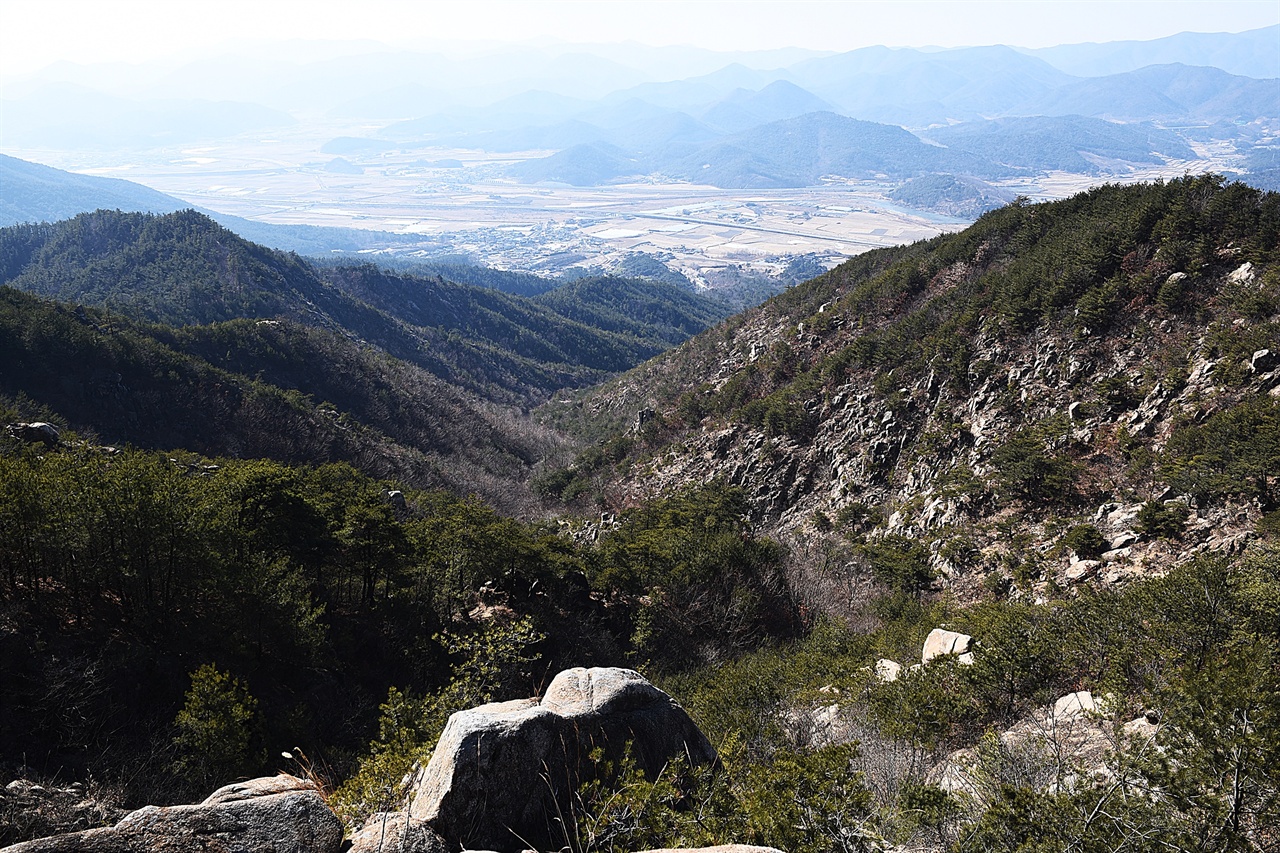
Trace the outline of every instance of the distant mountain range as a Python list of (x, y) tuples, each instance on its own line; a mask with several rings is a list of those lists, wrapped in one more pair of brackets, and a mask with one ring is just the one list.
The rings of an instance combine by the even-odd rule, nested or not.
[[(0, 227), (30, 222), (52, 222), (100, 209), (134, 212), (167, 213), (190, 208), (190, 203), (127, 180), (78, 174), (0, 154)], [(203, 210), (220, 224), (245, 238), (279, 249), (304, 253), (328, 253), (336, 250), (353, 252), (371, 247), (404, 241), (395, 234), (351, 229), (272, 225)]]
[(40, 87), (26, 96), (0, 102), (5, 119), (0, 135), (0, 146), (35, 148), (45, 147), (83, 149), (144, 148), (183, 144), (248, 132), (287, 128), (297, 121), (286, 112), (250, 102), (210, 101), (187, 98), (159, 100), (136, 100), (111, 96), (88, 86), (57, 84)]
[(1123, 124), (1079, 116), (1008, 118), (943, 126), (912, 134), (898, 126), (856, 120), (822, 111), (777, 121), (704, 142), (672, 141), (649, 152), (604, 141), (578, 144), (545, 158), (525, 161), (510, 168), (508, 173), (527, 181), (552, 181), (583, 186), (605, 184), (630, 176), (655, 173), (682, 180), (729, 188), (806, 186), (815, 184), (825, 177), (909, 179), (927, 174), (958, 174), (989, 180), (1052, 170), (1104, 175), (1119, 162), (1130, 164), (1162, 163), (1166, 159), (1195, 159), (1196, 153), (1180, 135), (1148, 123)]
[(1217, 67), (1232, 74), (1258, 78), (1280, 78), (1280, 26), (1272, 26), (1240, 33), (1182, 33), (1154, 40), (1075, 44), (1021, 51), (1042, 59), (1060, 70), (1079, 76), (1116, 74), (1139, 69), (1145, 66), (1176, 63), (1188, 65)]
[[(1234, 36), (1169, 41), (1146, 50), (1114, 48), (1108, 74), (1089, 76), (1055, 66), (1046, 54), (996, 46), (937, 51), (875, 47), (806, 59), (785, 68), (760, 70), (733, 63), (707, 75), (628, 87), (592, 102), (532, 89), (475, 110), (459, 108), (389, 125), (379, 135), (400, 148), (422, 145), (467, 146), (502, 152), (555, 151), (541, 160), (519, 162), (508, 173), (521, 180), (591, 186), (647, 175), (734, 188), (813, 185), (825, 177), (908, 179), (926, 174), (957, 174), (979, 179), (1006, 178), (1052, 169), (1096, 176), (1172, 160), (1196, 160), (1192, 142), (1231, 141), (1245, 151), (1253, 141), (1249, 127), (1280, 121), (1280, 86), (1275, 78), (1262, 79), (1186, 62), (1220, 53), (1235, 38), (1244, 55), (1264, 55), (1261, 46), (1280, 39), (1280, 27)], [(916, 140), (901, 135), (903, 126), (912, 130), (940, 150), (920, 151)], [(1182, 61), (1128, 67), (1142, 55)], [(1263, 61), (1231, 63), (1233, 69), (1257, 71), (1269, 67)], [(1071, 56), (1099, 53), (1104, 46), (1080, 46)]]
[[(494, 269), (477, 263), (476, 257), (441, 253), (423, 257), (424, 248), (432, 245), (429, 237), (349, 228), (270, 224), (205, 210), (197, 210), (238, 236), (266, 247), (307, 255), (324, 270), (350, 263), (353, 257), (364, 261), (370, 251), (382, 266), (411, 276), (432, 278), (529, 297), (560, 287), (565, 281), (527, 272)], [(0, 155), (0, 227), (22, 223), (50, 222), (101, 209), (128, 212), (169, 212), (192, 209), (183, 201), (129, 181), (73, 173)], [(606, 274), (671, 283), (693, 290), (690, 280), (650, 255), (634, 254), (612, 268), (575, 269), (577, 277)], [(755, 303), (803, 277), (787, 273), (775, 281), (727, 285), (716, 289), (716, 298), (739, 307)], [(412, 245), (413, 254), (386, 254)], [(596, 179), (588, 175), (569, 176), (585, 183)], [(618, 169), (598, 176), (601, 183)], [(545, 160), (534, 164), (546, 169)]]
[(1036, 116), (979, 121), (928, 129), (920, 134), (927, 140), (1012, 168), (1038, 171), (1059, 170), (1093, 175), (1106, 171), (1100, 161), (1118, 160), (1130, 163), (1158, 163), (1164, 158), (1193, 159), (1196, 155), (1186, 141), (1175, 133), (1145, 123), (1121, 124), (1079, 116)]
[[(148, 80), (138, 69), (61, 66), (9, 87), (1, 145), (84, 147), (113, 145), (142, 149), (293, 128), (303, 112), (362, 122), (366, 127), (315, 141), (329, 173), (362, 173), (418, 149), (463, 148), (514, 155), (505, 175), (524, 182), (595, 186), (643, 178), (735, 188), (801, 187), (833, 180), (868, 179), (899, 183), (931, 175), (953, 176), (952, 189), (1053, 171), (1103, 177), (1139, 168), (1200, 159), (1204, 150), (1265, 186), (1271, 168), (1264, 165), (1280, 124), (1280, 25), (1238, 34), (1182, 34), (1159, 40), (1025, 50), (999, 45), (947, 50), (873, 47), (835, 54), (795, 51), (719, 56), (703, 51), (630, 45), (616, 51), (562, 46), (460, 57), (424, 52), (355, 53), (293, 62), (286, 57), (201, 60)], [(75, 192), (31, 173), (22, 177), (53, 193), (44, 211), (8, 190), (0, 199), (0, 222), (59, 217), (101, 206), (158, 211), (180, 208), (153, 193), (131, 197), (119, 186), (94, 188), (99, 200), (79, 206), (53, 203)], [(251, 239), (303, 252), (350, 251), (405, 242), (396, 236), (279, 229), (220, 217), (220, 221)], [(461, 161), (425, 151), (419, 164), (471, 174)], [(980, 206), (1001, 196), (981, 191)]]

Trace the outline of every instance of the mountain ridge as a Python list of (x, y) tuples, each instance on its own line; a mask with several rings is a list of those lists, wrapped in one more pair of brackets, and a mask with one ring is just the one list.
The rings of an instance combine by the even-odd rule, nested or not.
[[(493, 289), (379, 271), (375, 266), (315, 267), (297, 256), (270, 250), (244, 240), (200, 214), (189, 210), (159, 217), (101, 211), (51, 225), (14, 227), (0, 231), (0, 281), (56, 299), (107, 306), (143, 320), (175, 324), (219, 322), (242, 318), (271, 319), (287, 318), (369, 342), (452, 383), (508, 403), (543, 399), (559, 388), (593, 381), (663, 350), (670, 342), (648, 335), (642, 324), (632, 324), (625, 333), (596, 330), (523, 297)], [(701, 306), (703, 321), (726, 309), (704, 310), (716, 303), (653, 284), (653, 293)]]
[[(1095, 523), (1112, 539), (1133, 531), (1133, 514), (1104, 525), (1116, 506), (1132, 513), (1156, 496), (1190, 501), (1187, 541), (1148, 537), (1107, 570), (1119, 581), (1202, 549), (1241, 548), (1274, 505), (1270, 486), (1208, 486), (1185, 455), (1200, 418), (1222, 431), (1246, 410), (1266, 424), (1280, 413), (1268, 392), (1280, 382), (1268, 355), (1280, 351), (1275, 248), (1280, 242), (1280, 196), (1202, 176), (1155, 185), (1103, 186), (1062, 202), (1010, 205), (985, 215), (966, 231), (897, 249), (872, 251), (733, 319), (569, 404), (550, 403), (541, 411), (550, 421), (601, 441), (637, 428), (616, 474), (605, 463), (603, 495), (621, 507), (680, 485), (719, 477), (748, 491), (756, 519), (797, 546), (815, 536), (916, 537), (930, 543), (930, 577), (959, 596), (976, 596), (990, 575), (1009, 581), (1008, 566), (1029, 561), (1038, 568), (1017, 594), (1032, 595), (1045, 584), (1083, 583), (1062, 574), (1069, 567), (1009, 544), (1010, 531), (1048, 548), (1055, 538), (1035, 517), (1010, 517), (1014, 507), (1050, 505), (1059, 525)], [(1030, 502), (1025, 491), (1056, 476), (1067, 478)], [(1241, 494), (1261, 502), (1242, 511)], [(947, 543), (962, 535), (968, 551)], [(1246, 522), (1224, 524), (1237, 511)]]

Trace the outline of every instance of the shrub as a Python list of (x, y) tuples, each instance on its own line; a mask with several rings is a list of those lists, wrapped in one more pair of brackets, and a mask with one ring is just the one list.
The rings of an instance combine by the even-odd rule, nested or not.
[(1092, 524), (1081, 524), (1073, 527), (1061, 538), (1061, 545), (1074, 552), (1082, 559), (1090, 560), (1099, 558), (1108, 548), (1109, 544)]
[(1138, 531), (1144, 535), (1162, 538), (1177, 538), (1181, 536), (1189, 512), (1188, 508), (1180, 504), (1167, 505), (1158, 501), (1150, 500), (1144, 503), (1137, 516)]
[(1024, 429), (1015, 434), (1008, 442), (993, 452), (990, 460), (995, 469), (995, 476), (999, 490), (1004, 497), (1022, 500), (1030, 503), (1039, 502), (1061, 504), (1074, 502), (1076, 495), (1075, 483), (1077, 474), (1076, 466), (1065, 456), (1048, 454), (1041, 439), (1030, 430)]
[(896, 535), (889, 535), (862, 545), (859, 550), (869, 563), (877, 579), (895, 591), (914, 593), (926, 589), (930, 584), (934, 576), (929, 564), (929, 554), (924, 545), (918, 540)]
[(227, 782), (259, 768), (263, 761), (258, 704), (241, 682), (212, 664), (207, 664), (190, 673), (191, 685), (185, 696), (185, 704), (174, 720), (176, 732), (174, 743), (178, 753), (175, 763), (176, 772), (197, 787), (207, 789)]
[(401, 784), (416, 762), (428, 759), (451, 713), (515, 694), (527, 695), (532, 691), (530, 667), (537, 659), (531, 650), (546, 638), (534, 628), (529, 616), (509, 621), (492, 621), (471, 632), (446, 632), (432, 638), (456, 658), (450, 682), (438, 691), (418, 699), (391, 687), (386, 702), (380, 706), (379, 733), (361, 762), (358, 771), (334, 793), (332, 804), (337, 814), (357, 825), (376, 811), (392, 811), (403, 798)]

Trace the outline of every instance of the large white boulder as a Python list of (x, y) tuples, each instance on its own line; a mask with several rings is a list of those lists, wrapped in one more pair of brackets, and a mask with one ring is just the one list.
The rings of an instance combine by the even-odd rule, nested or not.
[(452, 846), (490, 850), (557, 849), (569, 841), (559, 816), (569, 814), (571, 794), (594, 772), (593, 751), (600, 749), (606, 760), (617, 761), (628, 748), (640, 769), (653, 779), (670, 760), (683, 756), (695, 764), (713, 763), (717, 756), (707, 739), (675, 701), (631, 670), (612, 668), (572, 669), (559, 673), (540, 702), (532, 699), (483, 706), (452, 714), (428, 765), (417, 773), (411, 784), (409, 816), (426, 823)]

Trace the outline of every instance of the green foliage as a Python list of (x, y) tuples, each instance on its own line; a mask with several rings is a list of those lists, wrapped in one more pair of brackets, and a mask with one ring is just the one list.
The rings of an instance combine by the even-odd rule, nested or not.
[(857, 549), (868, 562), (877, 579), (893, 591), (914, 594), (928, 588), (933, 578), (933, 573), (929, 563), (929, 552), (921, 540), (895, 535), (886, 535), (869, 540)]
[(673, 346), (714, 325), (729, 314), (727, 306), (691, 292), (689, 288), (659, 281), (610, 277), (581, 279), (559, 286), (535, 297), (535, 301), (565, 317), (596, 329), (632, 336), (648, 343)]
[(190, 674), (191, 684), (185, 696), (185, 702), (174, 721), (176, 753), (175, 771), (197, 788), (212, 788), (238, 777), (256, 772), (263, 764), (263, 748), (258, 704), (241, 681), (207, 663)]
[(601, 850), (616, 853), (660, 846), (711, 846), (728, 838), (804, 853), (881, 850), (878, 837), (867, 827), (872, 797), (852, 765), (857, 753), (853, 745), (842, 745), (812, 750), (786, 749), (775, 754), (770, 762), (740, 766), (731, 756), (722, 768), (710, 767), (691, 769), (683, 759), (670, 763), (654, 781), (647, 780), (628, 756), (615, 767), (595, 755), (596, 773), (578, 789), (568, 846), (575, 851)]
[(111, 310), (137, 321), (183, 326), (263, 319), (288, 319), (309, 326), (337, 331), (341, 337), (369, 342), (398, 359), (485, 397), (526, 405), (562, 388), (594, 384), (613, 372), (625, 370), (712, 325), (728, 311), (722, 304), (668, 284), (627, 279), (596, 279), (575, 283), (529, 298), (490, 288), (391, 273), (372, 266), (319, 265), (242, 240), (201, 214), (190, 210), (159, 216), (102, 210), (49, 226), (0, 229), (0, 282), (43, 296)]
[(716, 483), (658, 500), (622, 515), (619, 529), (602, 538), (596, 552), (598, 567), (591, 578), (595, 587), (635, 595), (645, 592), (634, 617), (633, 655), (658, 669), (677, 669), (755, 647), (763, 637), (792, 635), (799, 627), (782, 571), (784, 554), (777, 542), (753, 536), (747, 523), (747, 504), (742, 491)]
[(438, 691), (416, 699), (392, 686), (379, 712), (378, 735), (359, 764), (359, 769), (335, 791), (331, 806), (350, 823), (358, 825), (375, 812), (395, 810), (406, 794), (401, 785), (417, 763), (426, 764), (451, 713), (502, 698), (513, 698), (533, 693), (531, 666), (538, 660), (532, 649), (545, 639), (527, 616), (510, 622), (493, 621), (469, 633), (446, 632), (432, 638), (455, 658), (449, 682)]
[(754, 766), (748, 774), (741, 795), (752, 836), (761, 843), (795, 853), (858, 852), (879, 849), (878, 839), (868, 828), (872, 796), (850, 764), (857, 754), (855, 745), (846, 744), (811, 750), (789, 751), (775, 755), (769, 763)]
[(946, 844), (952, 832), (953, 826), (962, 813), (961, 803), (950, 793), (935, 786), (908, 781), (903, 787), (899, 800), (899, 807), (913, 829), (927, 831), (942, 845)]
[(1140, 533), (1147, 536), (1173, 539), (1180, 538), (1190, 510), (1185, 506), (1180, 504), (1166, 504), (1160, 501), (1150, 500), (1144, 503), (1137, 516), (1137, 528)]
[(1238, 405), (1215, 413), (1201, 424), (1187, 423), (1176, 429), (1165, 446), (1160, 461), (1160, 474), (1177, 492), (1189, 495), (1200, 504), (1213, 497), (1257, 498), (1269, 510), (1275, 501), (1269, 479), (1280, 467), (1280, 402), (1266, 395), (1248, 397)]
[(1007, 499), (1016, 499), (1032, 504), (1069, 504), (1076, 500), (1077, 467), (1066, 455), (1049, 453), (1037, 430), (1024, 429), (1019, 431), (1004, 444), (993, 452), (990, 459), (999, 491)]
[(1091, 560), (1097, 559), (1108, 549), (1109, 544), (1092, 524), (1080, 524), (1071, 528), (1060, 540), (1062, 546), (1074, 552), (1082, 559)]
[(970, 622), (966, 632), (978, 638), (979, 648), (972, 667), (966, 668), (965, 675), (987, 713), (999, 718), (1011, 719), (1032, 702), (1045, 699), (1055, 686), (1066, 682), (1064, 676), (1069, 667), (1058, 640), (1059, 619), (1042, 608), (1016, 604), (1004, 604), (997, 606), (978, 606), (967, 615)]
[(869, 697), (871, 714), (884, 735), (917, 744), (929, 751), (937, 750), (944, 744), (952, 742), (975, 724), (976, 710), (972, 693), (966, 682), (967, 675), (951, 655), (937, 660), (919, 670), (906, 670), (896, 681), (872, 685)]
[(590, 755), (592, 770), (576, 791), (570, 813), (562, 818), (568, 848), (576, 853), (599, 850), (620, 853), (671, 845), (704, 846), (716, 844), (720, 838), (741, 836), (744, 822), (740, 807), (731, 793), (726, 775), (713, 766), (692, 768), (684, 757), (673, 760), (651, 781), (636, 764), (630, 744), (618, 762), (607, 761), (599, 747)]
[(868, 506), (861, 502), (856, 501), (843, 505), (837, 513), (835, 524), (846, 537), (854, 538), (870, 529), (880, 526), (884, 523), (884, 514), (877, 508)]
[(868, 638), (850, 633), (840, 625), (823, 621), (802, 640), (757, 650), (740, 658), (663, 679), (661, 685), (678, 698), (708, 738), (724, 752), (730, 748), (740, 760), (749, 763), (763, 762), (790, 742), (782, 717), (788, 699), (795, 696), (818, 696), (824, 686), (850, 687), (859, 680), (859, 669), (869, 652)]
[(1205, 663), (1185, 673), (1177, 688), (1162, 694), (1168, 716), (1160, 741), (1162, 748), (1146, 771), (1155, 787), (1163, 791), (1169, 808), (1168, 826), (1171, 837), (1185, 839), (1186, 849), (1217, 851), (1258, 849), (1259, 838), (1280, 824), (1280, 682), (1275, 675), (1275, 641), (1261, 648), (1239, 648), (1228, 657), (1218, 652)]
[(810, 440), (817, 425), (817, 420), (806, 408), (803, 401), (792, 396), (794, 392), (778, 393), (749, 403), (742, 407), (740, 414), (742, 420), (764, 430), (767, 436), (786, 436), (799, 443), (804, 443)]

